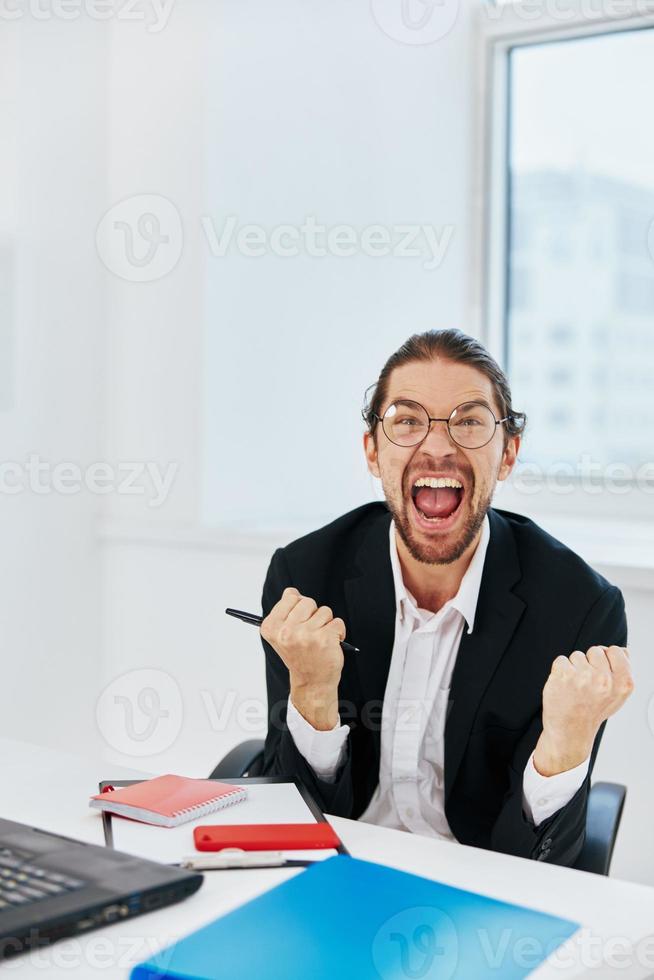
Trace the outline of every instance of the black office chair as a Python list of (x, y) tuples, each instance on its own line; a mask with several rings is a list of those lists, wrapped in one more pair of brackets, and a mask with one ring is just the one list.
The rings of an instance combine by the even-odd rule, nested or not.
[[(585, 843), (573, 868), (602, 875), (608, 875), (626, 796), (626, 787), (620, 784), (604, 782), (598, 782), (592, 785), (588, 801)], [(261, 738), (243, 742), (227, 753), (214, 769), (210, 777), (220, 779), (237, 778), (247, 774), (254, 776), (261, 771), (264, 742)]]
[(608, 875), (624, 806), (627, 791), (625, 785), (606, 782), (597, 782), (592, 784), (588, 799), (585, 841), (581, 852), (574, 865), (576, 869), (603, 875)]
[(264, 739), (253, 739), (242, 742), (227, 753), (216, 766), (209, 776), (210, 779), (218, 779), (239, 778), (246, 775), (255, 776), (260, 770), (263, 761)]

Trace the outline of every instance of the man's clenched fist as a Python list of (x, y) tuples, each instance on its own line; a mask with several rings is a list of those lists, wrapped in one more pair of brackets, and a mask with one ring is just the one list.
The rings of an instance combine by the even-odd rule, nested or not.
[(344, 660), (340, 643), (345, 639), (346, 631), (343, 620), (335, 617), (328, 606), (318, 607), (313, 599), (303, 596), (294, 588), (285, 588), (281, 598), (261, 623), (261, 634), (279, 655), (289, 671), (291, 700), (297, 709), (315, 729), (324, 730), (334, 728), (338, 719), (338, 687)]
[(617, 711), (633, 691), (634, 686), (627, 649), (615, 646), (593, 646), (585, 653), (576, 650), (568, 657), (560, 656), (555, 659), (543, 692), (543, 730), (534, 755), (534, 765), (541, 774), (547, 776), (571, 769), (580, 764), (590, 755), (595, 737), (602, 723)]

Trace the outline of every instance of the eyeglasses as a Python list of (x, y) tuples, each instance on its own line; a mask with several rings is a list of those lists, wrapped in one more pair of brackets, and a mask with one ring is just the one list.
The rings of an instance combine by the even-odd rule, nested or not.
[(489, 443), (494, 436), (497, 426), (508, 421), (508, 417), (497, 420), (488, 405), (477, 402), (466, 402), (455, 407), (448, 418), (432, 418), (421, 404), (410, 400), (399, 400), (390, 404), (382, 417), (375, 414), (371, 416), (379, 421), (386, 436), (393, 444), (404, 447), (417, 446), (427, 438), (433, 422), (445, 422), (451, 440), (460, 447), (468, 449), (481, 448)]

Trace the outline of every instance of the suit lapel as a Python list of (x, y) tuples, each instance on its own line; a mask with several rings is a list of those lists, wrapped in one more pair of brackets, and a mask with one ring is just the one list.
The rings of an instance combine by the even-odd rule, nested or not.
[(383, 701), (394, 641), (395, 621), (395, 592), (391, 566), (389, 541), (390, 513), (386, 512), (380, 515), (369, 528), (356, 554), (350, 576), (343, 582), (347, 612), (348, 639), (361, 649), (353, 656), (364, 708), (369, 715), (362, 723), (371, 725), (378, 760), (380, 755), (381, 705)]
[(447, 799), (454, 783), (467, 743), (474, 718), (484, 693), (514, 633), (525, 607), (524, 601), (512, 592), (512, 588), (521, 577), (521, 573), (516, 544), (509, 525), (497, 511), (489, 510), (490, 538), (485, 560), (473, 632), (469, 635), (465, 629), (461, 640), (451, 684), (445, 735), (445, 794)]

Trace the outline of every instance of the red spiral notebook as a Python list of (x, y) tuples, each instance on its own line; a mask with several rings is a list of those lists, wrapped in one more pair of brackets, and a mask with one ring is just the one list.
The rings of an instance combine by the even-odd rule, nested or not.
[(102, 793), (92, 796), (88, 802), (91, 807), (135, 820), (164, 827), (174, 827), (222, 809), (245, 799), (248, 794), (244, 788), (210, 780), (194, 779), (168, 774), (116, 790), (107, 786)]

